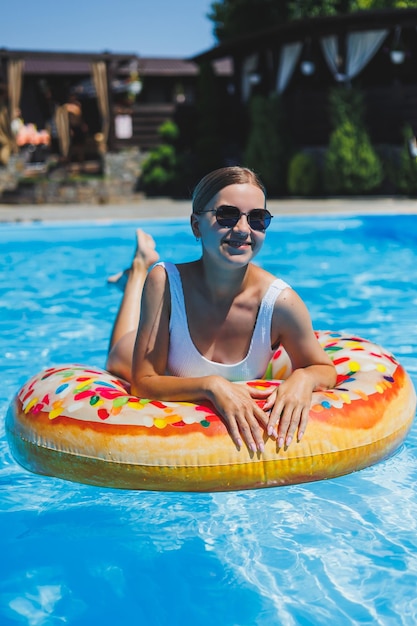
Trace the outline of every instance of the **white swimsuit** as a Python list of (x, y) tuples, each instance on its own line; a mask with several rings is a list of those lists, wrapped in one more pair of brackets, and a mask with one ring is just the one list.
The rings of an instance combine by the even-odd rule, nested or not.
[(210, 361), (199, 352), (192, 341), (189, 331), (181, 279), (178, 269), (173, 263), (157, 263), (164, 267), (168, 276), (171, 295), (170, 339), (167, 368), (167, 374), (182, 377), (196, 377), (217, 374), (231, 381), (253, 380), (262, 377), (274, 352), (271, 348), (271, 324), (275, 301), (283, 289), (290, 286), (278, 278), (270, 285), (262, 300), (259, 310), (249, 349), (245, 358), (238, 363), (226, 364)]

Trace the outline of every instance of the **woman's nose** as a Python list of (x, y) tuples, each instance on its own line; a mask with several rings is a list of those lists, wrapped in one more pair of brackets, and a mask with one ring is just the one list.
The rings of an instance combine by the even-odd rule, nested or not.
[(241, 213), (238, 221), (234, 227), (234, 229), (238, 230), (240, 232), (250, 232), (251, 229), (249, 223), (247, 214), (243, 213)]

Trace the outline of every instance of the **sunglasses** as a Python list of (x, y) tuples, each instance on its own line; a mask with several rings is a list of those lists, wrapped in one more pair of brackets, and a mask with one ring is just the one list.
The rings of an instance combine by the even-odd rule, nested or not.
[(233, 228), (238, 222), (242, 215), (246, 215), (250, 228), (256, 231), (265, 231), (271, 223), (272, 215), (267, 209), (253, 209), (246, 213), (241, 212), (237, 207), (227, 205), (223, 205), (215, 209), (200, 212), (202, 213), (207, 213), (211, 212), (215, 213), (217, 223), (222, 227)]

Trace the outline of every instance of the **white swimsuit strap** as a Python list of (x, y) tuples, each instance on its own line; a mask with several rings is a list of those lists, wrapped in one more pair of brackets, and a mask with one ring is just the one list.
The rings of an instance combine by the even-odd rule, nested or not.
[[(175, 299), (176, 309), (175, 313), (178, 320), (178, 317), (184, 329), (188, 329), (188, 322), (186, 314), (185, 303), (181, 278), (179, 271), (176, 265), (170, 262), (158, 262), (157, 265), (164, 267), (168, 277), (171, 295), (171, 302)], [(171, 313), (171, 319), (172, 317), (172, 311)]]
[(251, 343), (249, 353), (255, 343), (259, 345), (265, 342), (270, 348), (271, 344), (271, 329), (272, 317), (276, 301), (282, 291), (286, 288), (290, 287), (286, 282), (280, 279), (275, 279), (268, 288), (261, 302)]

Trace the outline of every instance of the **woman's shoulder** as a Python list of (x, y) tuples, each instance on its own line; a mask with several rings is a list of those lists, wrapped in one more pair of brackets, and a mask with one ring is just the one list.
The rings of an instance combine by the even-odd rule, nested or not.
[(146, 284), (148, 288), (155, 289), (164, 289), (168, 281), (167, 277), (169, 270), (166, 263), (162, 262), (158, 262), (152, 267), (148, 273), (146, 280)]
[(153, 268), (160, 267), (164, 268), (168, 271), (170, 270), (174, 271), (176, 270), (181, 271), (182, 268), (187, 268), (195, 266), (198, 263), (195, 261), (179, 263), (174, 263), (170, 261), (158, 261), (153, 267)]
[(188, 274), (193, 272), (194, 262), (188, 262), (184, 263), (176, 264), (172, 262), (164, 261), (160, 261), (154, 265), (150, 273), (152, 275), (159, 278), (160, 280), (173, 279), (181, 278), (182, 281)]
[(260, 290), (264, 291), (274, 284), (281, 285), (281, 287), (287, 286), (289, 287), (288, 283), (284, 280), (278, 277), (266, 270), (256, 265), (251, 264), (251, 283), (259, 286)]

